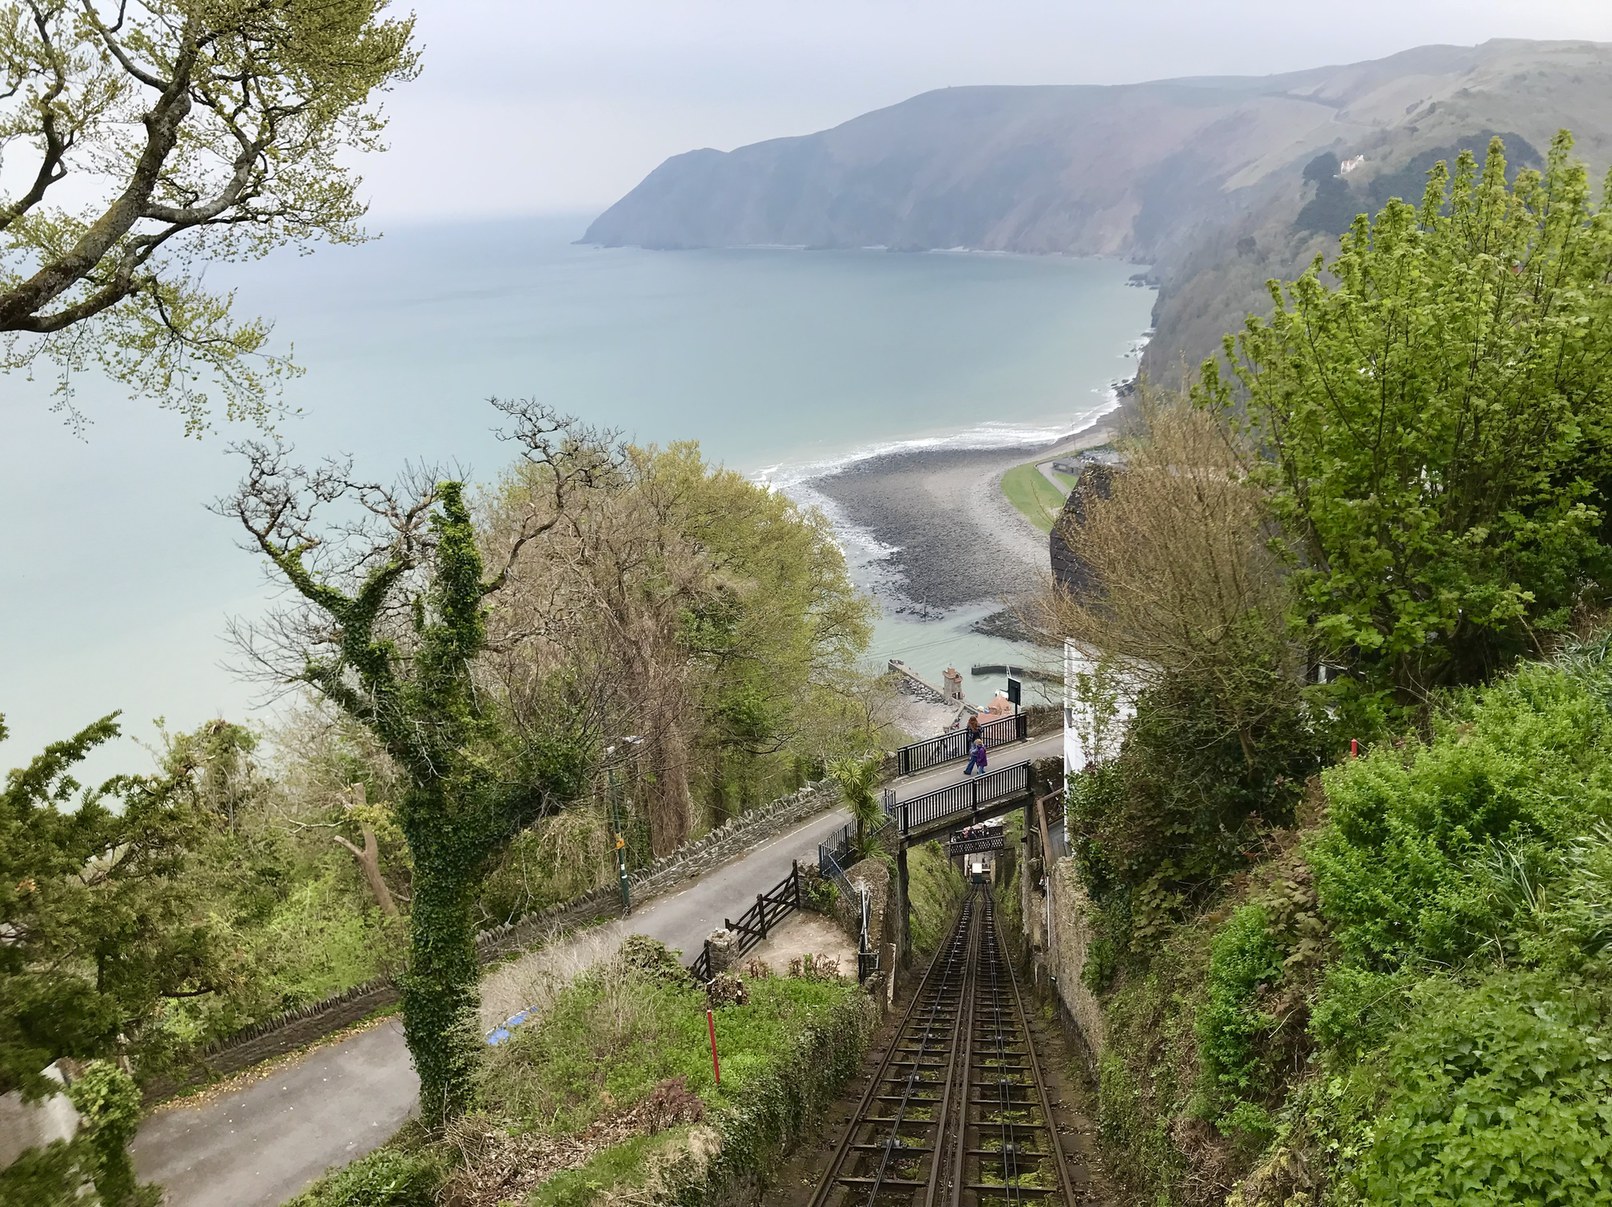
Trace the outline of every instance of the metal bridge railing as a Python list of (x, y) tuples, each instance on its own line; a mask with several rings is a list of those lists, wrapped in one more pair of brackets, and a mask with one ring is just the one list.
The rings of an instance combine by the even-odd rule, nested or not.
[(918, 797), (898, 802), (893, 790), (886, 789), (883, 799), (884, 809), (903, 839), (915, 829), (924, 829), (936, 823), (952, 819), (962, 820), (987, 805), (1028, 793), (1031, 788), (1031, 765), (1027, 761), (992, 772), (983, 773)]
[[(966, 729), (958, 729), (902, 747), (896, 753), (896, 775), (904, 776), (969, 756), (970, 740)], [(1027, 717), (1022, 712), (981, 725), (980, 735), (986, 747), (990, 749), (1027, 738)]]

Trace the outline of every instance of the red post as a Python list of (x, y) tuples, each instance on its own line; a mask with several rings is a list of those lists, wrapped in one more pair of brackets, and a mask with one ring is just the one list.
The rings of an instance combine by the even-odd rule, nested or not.
[(1359, 743), (1357, 739), (1351, 739), (1350, 746), (1351, 758), (1359, 758)]
[(712, 1010), (708, 1008), (707, 1013), (708, 1028), (713, 1066), (715, 1084), (720, 1085), (720, 1069), (714, 1027), (714, 1019)]

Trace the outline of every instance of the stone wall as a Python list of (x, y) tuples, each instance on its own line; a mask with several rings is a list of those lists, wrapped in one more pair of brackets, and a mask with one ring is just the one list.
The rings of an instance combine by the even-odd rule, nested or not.
[[(275, 1016), (216, 1042), (197, 1054), (191, 1066), (178, 1077), (153, 1078), (145, 1087), (147, 1102), (161, 1100), (187, 1087), (233, 1073), (328, 1036), (399, 1000), (399, 989), (390, 978), (380, 978), (307, 1006)], [(773, 838), (799, 822), (838, 803), (837, 790), (823, 780), (741, 815), (658, 861), (630, 878), (634, 902), (638, 905)], [(480, 960), (486, 964), (528, 948), (557, 932), (573, 929), (619, 913), (619, 887), (614, 882), (567, 902), (482, 932), (477, 937)]]
[(1062, 858), (1053, 864), (1048, 886), (1051, 897), (1051, 934), (1041, 957), (1048, 977), (1048, 986), (1080, 1036), (1090, 1058), (1094, 1061), (1104, 1049), (1104, 1032), (1101, 1008), (1096, 998), (1083, 982), (1083, 973), (1094, 936), (1090, 924), (1090, 903), (1076, 872), (1073, 858)]

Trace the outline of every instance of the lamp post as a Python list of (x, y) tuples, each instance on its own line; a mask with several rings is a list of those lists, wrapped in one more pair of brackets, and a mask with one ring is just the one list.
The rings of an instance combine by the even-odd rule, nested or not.
[(623, 824), (616, 784), (616, 768), (614, 762), (608, 761), (620, 746), (634, 746), (642, 740), (638, 735), (623, 737), (620, 742), (608, 746), (604, 751), (607, 761), (607, 786), (618, 876), (624, 917), (631, 914), (630, 884), (627, 869), (625, 852), (626, 844), (622, 829)]

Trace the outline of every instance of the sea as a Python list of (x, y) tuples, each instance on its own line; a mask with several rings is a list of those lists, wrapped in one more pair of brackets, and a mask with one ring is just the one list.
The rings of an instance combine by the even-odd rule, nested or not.
[[(861, 457), (931, 444), (1005, 446), (1076, 431), (1113, 405), (1112, 384), (1132, 374), (1154, 294), (1126, 285), (1136, 266), (1115, 260), (946, 252), (924, 254), (770, 248), (667, 252), (578, 246), (585, 214), (395, 226), (371, 242), (206, 269), (208, 286), (235, 290), (238, 311), (272, 318), (276, 347), (290, 350), (306, 373), (286, 386), (277, 431), (305, 459), (351, 455), (360, 471), (384, 480), (408, 463), (450, 464), (476, 482), (491, 482), (510, 460), (487, 399), (530, 396), (643, 444), (697, 439), (707, 457), (813, 502), (810, 479)], [(12, 736), (0, 744), (1, 770), (102, 715), (121, 709), (127, 733), (122, 749), (97, 759), (91, 770), (145, 766), (127, 750), (215, 716), (251, 719), (274, 707), (275, 693), (247, 675), (226, 633), (232, 619), (251, 622), (277, 595), (229, 522), (208, 510), (242, 471), (232, 446), (259, 433), (221, 419), (201, 437), (185, 437), (181, 419), (86, 369), (64, 380), (46, 371), (0, 378), (0, 705)], [(921, 618), (889, 606), (879, 623), (871, 663), (902, 656), (935, 680), (946, 662), (1011, 661), (1023, 652), (971, 630), (989, 606)], [(834, 517), (855, 574), (866, 581), (889, 551), (841, 516)], [(67, 422), (54, 391), (64, 384), (84, 425)]]

